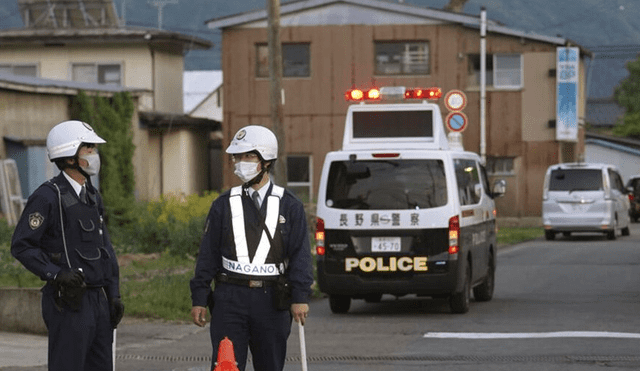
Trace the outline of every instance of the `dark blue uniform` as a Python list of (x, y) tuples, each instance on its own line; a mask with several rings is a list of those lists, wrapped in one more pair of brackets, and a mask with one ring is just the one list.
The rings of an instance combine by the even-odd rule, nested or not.
[[(42, 305), (43, 317), (49, 333), (49, 347), (48, 358), (49, 370), (60, 371), (112, 371), (112, 350), (113, 332), (110, 319), (109, 299), (119, 298), (119, 271), (116, 256), (103, 221), (103, 206), (101, 197), (97, 191), (87, 183), (88, 203), (80, 202), (79, 197), (63, 173), (44, 183), (30, 196), (13, 235), (11, 247), (12, 255), (28, 269), (48, 283), (43, 287)], [(60, 271), (67, 268), (82, 269), (87, 287), (77, 311), (54, 299), (57, 293), (53, 280)]]
[[(211, 293), (211, 281), (217, 279), (211, 309), (211, 338), (213, 349), (213, 363), (217, 360), (218, 344), (226, 336), (233, 342), (236, 359), (240, 370), (244, 370), (249, 346), (253, 359), (254, 370), (283, 370), (286, 353), (286, 344), (291, 328), (292, 317), (289, 310), (277, 310), (272, 302), (273, 288), (268, 278), (241, 274), (223, 269), (222, 259), (236, 260), (236, 250), (230, 210), (230, 194), (228, 190), (213, 202), (206, 223), (194, 276), (190, 283), (193, 306), (207, 306)], [(281, 262), (283, 257), (287, 264), (285, 275), (292, 288), (292, 303), (308, 303), (313, 279), (308, 230), (303, 204), (286, 189), (280, 201), (279, 220), (274, 239), (275, 246), (271, 246), (265, 264)], [(244, 224), (249, 256), (253, 259), (263, 228), (258, 218), (264, 218), (251, 199), (243, 193)], [(251, 287), (246, 283), (250, 279), (266, 282), (262, 287)], [(219, 279), (222, 273), (231, 278), (228, 283)], [(272, 183), (266, 195), (268, 200), (273, 188)], [(264, 214), (267, 202), (262, 202), (262, 210)]]

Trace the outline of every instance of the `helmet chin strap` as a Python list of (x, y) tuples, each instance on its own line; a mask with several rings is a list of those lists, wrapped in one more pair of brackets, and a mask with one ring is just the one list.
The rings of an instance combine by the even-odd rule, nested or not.
[(79, 164), (79, 158), (77, 155), (75, 158), (75, 164), (69, 167), (76, 169), (85, 177), (85, 182), (92, 186), (91, 180), (91, 176), (85, 172)]

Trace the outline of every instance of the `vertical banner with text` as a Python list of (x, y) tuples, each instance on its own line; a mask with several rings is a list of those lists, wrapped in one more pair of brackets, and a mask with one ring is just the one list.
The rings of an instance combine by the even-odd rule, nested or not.
[(557, 88), (556, 117), (556, 140), (576, 142), (578, 135), (578, 113), (577, 109), (578, 97), (578, 80), (579, 58), (579, 48), (575, 47), (557, 47)]

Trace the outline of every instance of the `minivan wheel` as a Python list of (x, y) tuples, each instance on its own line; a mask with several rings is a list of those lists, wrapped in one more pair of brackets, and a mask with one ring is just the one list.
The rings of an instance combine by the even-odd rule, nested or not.
[(607, 239), (611, 240), (615, 240), (616, 238), (615, 229), (614, 229), (607, 231), (606, 234)]
[(628, 236), (630, 235), (630, 231), (629, 227), (624, 227), (626, 228), (623, 228), (621, 232), (622, 236)]
[(329, 300), (330, 308), (332, 312), (338, 314), (347, 313), (350, 307), (351, 302), (351, 298), (349, 296), (339, 295), (330, 295)]
[(467, 264), (465, 272), (464, 280), (464, 284), (461, 292), (458, 292), (451, 295), (449, 300), (451, 309), (453, 313), (459, 314), (468, 313), (470, 305), (471, 287), (471, 272), (469, 264)]
[(493, 257), (491, 255), (486, 277), (481, 284), (473, 288), (473, 292), (475, 300), (480, 302), (489, 301), (491, 300), (493, 295), (495, 284), (495, 269), (493, 261)]
[(555, 238), (555, 232), (554, 232), (550, 230), (545, 230), (545, 239), (548, 240), (554, 240)]

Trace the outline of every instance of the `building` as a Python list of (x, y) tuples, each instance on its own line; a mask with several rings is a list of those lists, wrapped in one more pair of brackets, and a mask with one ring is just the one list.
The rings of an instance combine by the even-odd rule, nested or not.
[[(150, 199), (169, 193), (191, 194), (211, 189), (209, 171), (210, 134), (220, 128), (220, 122), (208, 119), (193, 120), (183, 113), (183, 87), (184, 53), (191, 49), (207, 49), (212, 46), (209, 41), (195, 37), (156, 29), (121, 27), (112, 0), (80, 0), (71, 2), (60, 0), (18, 0), (25, 28), (0, 30), (0, 72), (51, 80), (70, 81), (134, 89), (149, 92), (138, 99), (139, 120), (131, 124), (135, 143), (134, 165), (137, 199)], [(42, 130), (32, 132), (25, 143), (36, 143), (45, 139), (47, 131), (61, 120), (55, 115), (42, 115), (40, 123)], [(4, 140), (14, 135), (24, 118), (18, 117), (3, 124)], [(23, 115), (31, 115), (40, 107), (29, 107)], [(6, 152), (0, 152), (0, 157), (8, 156)], [(19, 168), (22, 173), (30, 169)]]
[[(302, 0), (281, 5), (280, 17), (283, 69), (284, 125), (287, 137), (280, 141), (286, 147), (289, 186), (293, 186), (300, 198), (314, 200), (325, 153), (341, 146), (345, 115), (348, 104), (344, 99), (344, 92), (352, 87), (367, 88), (374, 86), (441, 87), (443, 92), (455, 89), (463, 90), (469, 100), (464, 111), (470, 120), (463, 139), (465, 149), (480, 152), (480, 16), (452, 12), (378, 0)], [(491, 176), (502, 177), (508, 181), (508, 193), (497, 202), (500, 216), (519, 217), (539, 217), (541, 213), (542, 179), (549, 164), (580, 159), (584, 152), (584, 128), (580, 128), (574, 141), (560, 142), (556, 140), (556, 74), (557, 48), (573, 44), (569, 40), (513, 30), (489, 20), (486, 39), (487, 66), (486, 121), (487, 168)], [(251, 124), (270, 126), (267, 30), (267, 10), (257, 10), (208, 21), (208, 27), (222, 30), (222, 67), (224, 78), (223, 143), (228, 143), (239, 128)], [(580, 48), (579, 85), (577, 111), (583, 125), (585, 115), (585, 89), (584, 58), (589, 52)], [(235, 182), (229, 164), (225, 163), (224, 186), (229, 187)]]

